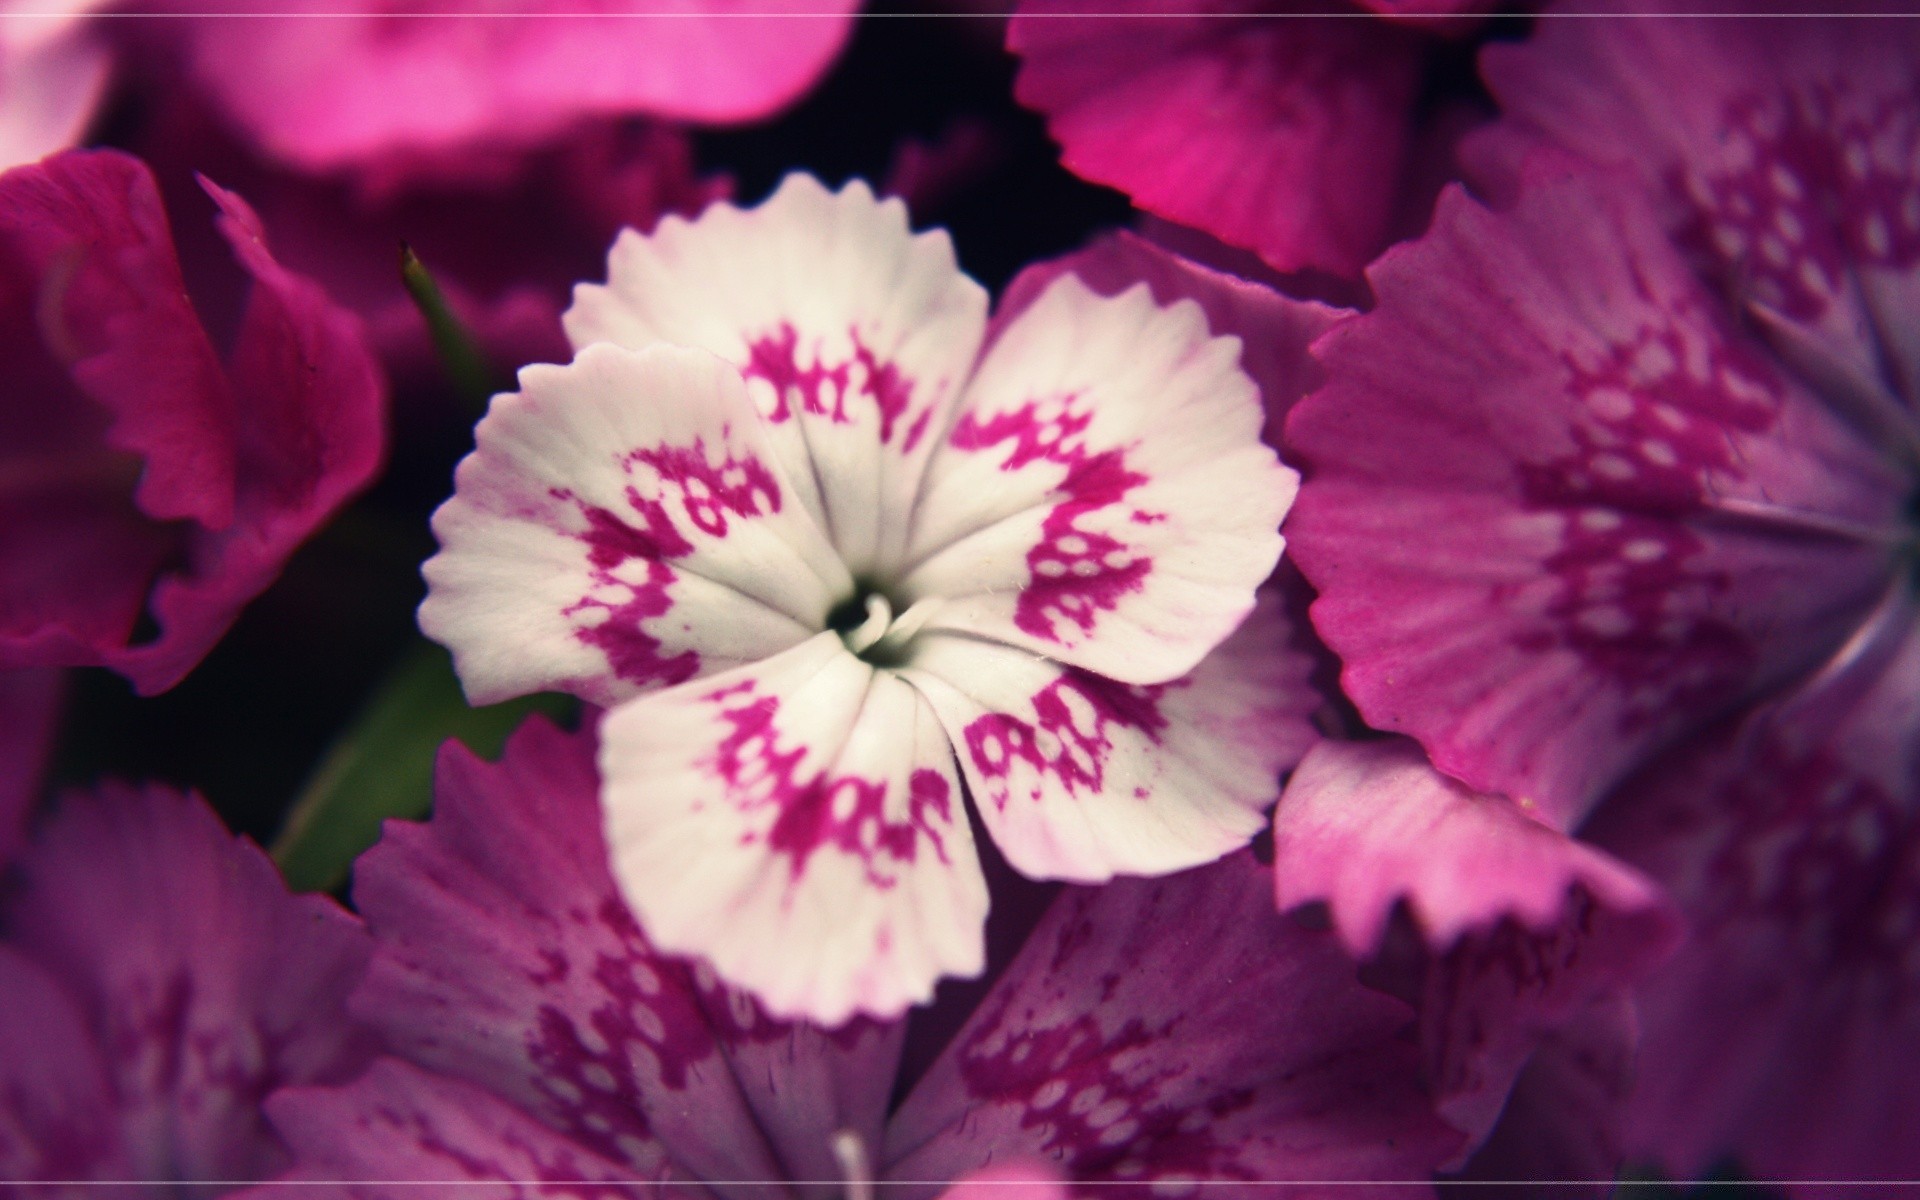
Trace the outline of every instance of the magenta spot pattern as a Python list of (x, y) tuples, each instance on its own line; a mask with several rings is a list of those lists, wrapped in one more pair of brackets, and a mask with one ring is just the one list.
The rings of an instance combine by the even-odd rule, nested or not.
[(790, 878), (797, 883), (814, 854), (829, 848), (861, 863), (867, 885), (886, 891), (897, 885), (900, 868), (917, 862), (922, 853), (931, 853), (943, 863), (950, 861), (940, 830), (954, 821), (954, 796), (941, 773), (922, 767), (909, 780), (906, 820), (888, 816), (888, 781), (852, 775), (801, 774), (806, 747), (790, 743), (779, 724), (780, 697), (760, 692), (750, 679), (717, 690), (707, 695), (725, 731), (714, 754), (702, 763), (723, 786), (725, 800), (744, 813), (771, 807), (776, 811), (767, 832), (744, 834), (747, 844), (761, 842), (791, 863)]
[(1826, 747), (1791, 748), (1775, 736), (1763, 742), (1752, 764), (1730, 774), (1711, 806), (1692, 805), (1691, 821), (1721, 827), (1691, 834), (1718, 843), (1704, 867), (1699, 900), (1690, 910), (1706, 935), (1761, 923), (1791, 932), (1791, 940), (1780, 944), (1794, 961), (1790, 972), (1832, 981), (1850, 980), (1863, 1003), (1892, 1020), (1920, 1001), (1920, 820), (1881, 784), (1852, 769)]
[[(957, 1053), (961, 1077), (968, 1092), (981, 1104), (1009, 1105), (1019, 1112), (1018, 1127), (1032, 1140), (1031, 1151), (1059, 1162), (1071, 1178), (1096, 1185), (1103, 1180), (1137, 1185), (1153, 1178), (1249, 1179), (1255, 1177), (1238, 1159), (1244, 1136), (1216, 1137), (1216, 1124), (1255, 1103), (1253, 1090), (1234, 1087), (1200, 1099), (1189, 1094), (1196, 1081), (1182, 1064), (1170, 1062), (1162, 1047), (1177, 1035), (1185, 1017), (1177, 1014), (1146, 1018), (1134, 1014), (1117, 1023), (1100, 1019), (1124, 981), (1108, 973), (1074, 1003), (1024, 1004), (1019, 1012), (1010, 1011), (1016, 994), (1007, 992), (979, 1018)], [(1051, 968), (1054, 973), (1092, 933), (1085, 898), (1075, 899), (1083, 911), (1062, 925)]]
[(1730, 435), (1760, 433), (1778, 420), (1780, 385), (1764, 363), (1723, 334), (1700, 294), (1664, 303), (1644, 290), (1639, 300), (1664, 318), (1587, 363), (1566, 358), (1572, 452), (1555, 460), (1520, 467), (1523, 499), (1530, 507), (1559, 514), (1565, 522), (1561, 548), (1545, 561), (1559, 588), (1546, 610), (1558, 633), (1523, 632), (1520, 647), (1532, 654), (1564, 646), (1625, 688), (1624, 729), (1637, 728), (1665, 713), (1701, 701), (1744, 671), (1755, 653), (1746, 636), (1718, 614), (1733, 586), (1727, 574), (1702, 563), (1707, 543), (1687, 522), (1706, 511), (1710, 494), (1743, 469)]
[[(1015, 626), (1034, 637), (1062, 643), (1056, 620), (1070, 621), (1084, 635), (1092, 633), (1100, 613), (1114, 610), (1124, 596), (1142, 590), (1153, 560), (1109, 533), (1081, 527), (1080, 521), (1094, 513), (1124, 505), (1130, 492), (1151, 480), (1128, 466), (1123, 447), (1092, 453), (1083, 440), (1091, 419), (1078, 392), (1026, 404), (982, 421), (969, 412), (957, 423), (950, 442), (956, 449), (979, 452), (1004, 443), (1012, 443), (1000, 470), (1014, 473), (1037, 461), (1063, 466), (1067, 472), (1052, 494), (1052, 507), (1042, 524), (1041, 540), (1026, 553), (1029, 581), (1016, 601)], [(1130, 523), (1144, 525), (1164, 520), (1164, 515), (1135, 508), (1129, 515)]]
[[(1157, 743), (1168, 722), (1158, 706), (1167, 690), (1187, 686), (1183, 680), (1161, 685), (1125, 685), (1069, 667), (1031, 698), (1031, 720), (1007, 713), (989, 713), (972, 721), (963, 732), (968, 755), (983, 778), (1000, 782), (990, 797), (1002, 811), (1012, 798), (1005, 781), (1018, 763), (1033, 775), (1028, 798), (1037, 804), (1054, 789), (1046, 781), (1053, 780), (1070, 795), (1099, 792), (1103, 787), (1106, 762), (1113, 748), (1112, 729), (1131, 730)], [(1151, 794), (1136, 788), (1134, 798), (1145, 800)]]
[(1858, 263), (1903, 270), (1920, 260), (1920, 105), (1920, 84), (1911, 84), (1905, 93), (1870, 97), (1856, 94), (1846, 82), (1825, 81), (1796, 92), (1744, 98), (1729, 106), (1724, 117), (1725, 141), (1743, 149), (1741, 168), (1716, 172), (1674, 170), (1670, 186), (1690, 200), (1696, 213), (1680, 230), (1682, 241), (1716, 267), (1711, 273), (1762, 303), (1796, 320), (1818, 320), (1840, 296), (1849, 270)]
[[(747, 363), (742, 372), (745, 378), (765, 380), (773, 390), (773, 408), (763, 414), (770, 424), (781, 424), (794, 418), (797, 410), (844, 426), (857, 419), (848, 404), (857, 396), (872, 405), (880, 421), (879, 437), (882, 445), (891, 445), (897, 426), (911, 407), (914, 385), (892, 362), (881, 359), (854, 330), (848, 330), (853, 356), (832, 366), (821, 362), (804, 367), (799, 364), (799, 334), (790, 323), (782, 323), (772, 332), (749, 341)], [(908, 430), (900, 451), (910, 454), (924, 434), (932, 408), (922, 412)]]
[[(625, 490), (627, 515), (583, 503), (566, 489), (551, 489), (552, 498), (575, 505), (587, 524), (576, 536), (586, 544), (593, 590), (562, 611), (565, 616), (596, 610), (606, 614), (598, 623), (576, 629), (575, 638), (602, 651), (616, 677), (635, 686), (681, 683), (698, 673), (700, 659), (692, 649), (665, 655), (661, 639), (646, 631), (646, 623), (667, 615), (674, 606), (668, 589), (679, 576), (667, 561), (692, 555), (697, 547), (679, 524), (715, 540), (727, 537), (731, 520), (778, 513), (783, 505), (778, 483), (769, 469), (753, 455), (729, 455), (711, 462), (703, 439), (690, 446), (663, 445), (632, 450), (618, 457), (630, 481)], [(620, 578), (615, 572), (628, 563), (644, 564), (645, 579)], [(624, 599), (608, 600), (594, 594), (609, 589), (626, 594)]]
[[(585, 1012), (564, 1003), (541, 1004), (526, 1040), (527, 1059), (538, 1069), (529, 1080), (549, 1115), (573, 1140), (616, 1162), (632, 1156), (623, 1148), (652, 1135), (641, 1099), (650, 1092), (685, 1090), (688, 1066), (713, 1056), (717, 1047), (702, 1015), (692, 1003), (693, 987), (686, 965), (664, 958), (649, 944), (619, 897), (607, 893), (590, 909), (571, 910), (568, 919), (591, 928), (588, 944), (595, 946), (590, 965), (583, 963), (595, 1003)], [(563, 977), (570, 971), (564, 962), (548, 966)]]

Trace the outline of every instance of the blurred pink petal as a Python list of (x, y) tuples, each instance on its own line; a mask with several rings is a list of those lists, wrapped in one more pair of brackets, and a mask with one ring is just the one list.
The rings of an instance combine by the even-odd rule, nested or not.
[[(207, 185), (221, 211), (220, 228), (252, 282), (237, 334), (223, 364), (187, 297), (152, 177), (138, 161), (116, 152), (71, 152), (0, 177), (0, 302), (10, 315), (9, 388), (44, 400), (0, 408), (0, 665), (110, 665), (146, 694), (169, 688), (197, 664), (247, 602), (271, 582), (292, 550), (370, 479), (382, 457), (384, 390), (358, 322), (271, 258), (254, 215), (238, 197)], [(158, 624), (158, 635), (135, 643), (135, 625), (145, 612)]]
[[(706, 124), (733, 124), (765, 118), (797, 100), (827, 69), (850, 33), (854, 5), (846, 0), (676, 0), (635, 9), (631, 4), (578, 0), (521, 5), (512, 13), (481, 11), (445, 0), (305, 0), (277, 7), (275, 19), (212, 18), (177, 22), (197, 83), (267, 152), (305, 170), (406, 170), (409, 160), (541, 144), (585, 117), (635, 115)], [(196, 3), (192, 12), (219, 11), (219, 4)]]
[(1310, 344), (1348, 311), (1315, 301), (1297, 300), (1269, 287), (1196, 263), (1132, 233), (1121, 232), (1097, 238), (1083, 250), (1025, 269), (1005, 288), (997, 313), (1002, 323), (1032, 303), (1059, 274), (1071, 273), (1098, 294), (1112, 297), (1144, 281), (1156, 302), (1165, 306), (1187, 298), (1199, 304), (1214, 336), (1233, 336), (1241, 341), (1241, 367), (1258, 385), (1266, 415), (1263, 437), (1270, 445), (1279, 446), (1281, 424), (1295, 402), (1321, 384), (1325, 374), (1307, 351)]
[[(1671, 965), (1641, 988), (1644, 1040), (1628, 1150), (1693, 1176), (1729, 1153), (1754, 1177), (1833, 1180), (1908, 1179), (1920, 1172), (1920, 1149), (1906, 1133), (1920, 1124), (1920, 1090), (1912, 1082), (1920, 1056), (1920, 739), (1920, 611), (1909, 593), (1892, 620), (1893, 634), (1844, 677), (1803, 688), (1697, 740), (1624, 789), (1592, 822), (1591, 836), (1665, 882), (1694, 923), (1694, 936)], [(1809, 1195), (1848, 1195), (1839, 1186), (1803, 1189)]]
[(77, 143), (88, 129), (105, 94), (112, 70), (111, 52), (58, 16), (40, 22), (11, 13), (10, 4), (0, 4), (0, 171), (31, 162)]
[(18, 885), (4, 907), (5, 944), (0, 946), (0, 1005), (9, 1014), (0, 1071), (0, 1174), (11, 1179), (231, 1180), (266, 1177), (288, 1161), (259, 1107), (262, 1096), (281, 1085), (339, 1081), (361, 1069), (374, 1047), (367, 1032), (347, 1017), (343, 1001), (363, 969), (369, 946), (358, 921), (323, 896), (291, 897), (265, 854), (231, 836), (201, 800), (162, 789), (108, 785), (91, 795), (68, 795), (20, 861)]
[(29, 821), (39, 799), (43, 773), (51, 755), (60, 707), (65, 693), (65, 672), (50, 668), (0, 669), (0, 870), (8, 864), (25, 841)]
[[(1492, 1126), (1514, 1078), (1541, 1039), (1601, 996), (1628, 988), (1671, 952), (1681, 932), (1673, 909), (1649, 881), (1604, 854), (1532, 820), (1503, 798), (1476, 794), (1434, 770), (1410, 740), (1326, 742), (1311, 750), (1290, 781), (1275, 816), (1275, 879), (1282, 909), (1322, 901), (1349, 950), (1362, 959), (1386, 952), (1421, 995), (1424, 1046), (1442, 1113), (1477, 1140)], [(1390, 946), (1390, 927), (1403, 905), (1412, 936)]]
[(1424, 62), (1423, 35), (1384, 22), (1303, 15), (1326, 7), (1282, 2), (1248, 6), (1205, 0), (1133, 8), (1090, 0), (1035, 0), (1022, 6), (1009, 29), (1008, 44), (1023, 60), (1015, 91), (1021, 102), (1044, 113), (1069, 170), (1126, 192), (1139, 208), (1253, 250), (1280, 271), (1312, 268), (1351, 276), (1397, 233), (1410, 161), (1424, 139), (1415, 108)]

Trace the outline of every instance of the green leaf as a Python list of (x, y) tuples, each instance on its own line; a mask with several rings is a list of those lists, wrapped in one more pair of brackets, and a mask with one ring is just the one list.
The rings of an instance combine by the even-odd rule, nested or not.
[(400, 273), (403, 284), (424, 318), (437, 354), (455, 392), (476, 415), (486, 412), (490, 397), (497, 391), (496, 378), (472, 333), (454, 313), (433, 277), (409, 245), (403, 242), (401, 246)]
[(478, 709), (466, 705), (447, 651), (423, 640), (411, 648), (321, 760), (298, 797), (270, 853), (296, 891), (332, 890), (345, 881), (351, 861), (378, 839), (380, 823), (390, 817), (421, 819), (430, 810), (434, 764), (440, 744), (455, 736), (479, 755), (497, 756), (509, 733), (530, 713), (541, 712), (560, 720), (571, 720), (577, 704), (571, 697), (545, 693)]

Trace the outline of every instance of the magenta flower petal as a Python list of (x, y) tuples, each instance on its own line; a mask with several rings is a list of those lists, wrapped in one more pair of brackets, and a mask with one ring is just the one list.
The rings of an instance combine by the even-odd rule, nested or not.
[[(382, 453), (383, 388), (358, 324), (308, 282), (281, 269), (268, 254), (255, 218), (238, 198), (208, 186), (223, 213), (219, 224), (253, 284), (237, 338), (223, 366), (188, 301), (152, 177), (139, 162), (113, 151), (67, 153), (0, 179), (0, 252), (8, 279), (0, 299), (12, 315), (8, 386), (43, 393), (47, 404), (8, 406), (0, 452), (0, 665), (110, 665), (147, 694), (172, 686), (203, 657), (248, 600), (269, 585), (294, 547), (372, 477)], [(155, 639), (129, 645), (143, 609), (160, 627)]]
[(1633, 1106), (1629, 1150), (1693, 1175), (1729, 1152), (1758, 1177), (1831, 1180), (1911, 1178), (1920, 1168), (1920, 1150), (1905, 1133), (1920, 1123), (1920, 1091), (1912, 1080), (1920, 1050), (1920, 831), (1920, 745), (1915, 738), (1920, 678), (1920, 610), (1909, 596), (1895, 617), (1899, 637), (1874, 650), (1858, 672), (1827, 686), (1807, 688), (1691, 744), (1628, 787), (1595, 818), (1590, 835), (1666, 882), (1694, 923), (1694, 935), (1673, 963), (1641, 988), (1644, 1048)]
[(1050, 1158), (1074, 1180), (1162, 1183), (1171, 1192), (1185, 1180), (1399, 1180), (1423, 1178), (1458, 1149), (1461, 1138), (1437, 1120), (1419, 1086), (1415, 1048), (1403, 1038), (1411, 1013), (1399, 1002), (1361, 986), (1337, 940), (1274, 913), (1267, 899), (1272, 875), (1243, 853), (1182, 875), (1070, 892), (1051, 910), (994, 991), (897, 1113), (888, 1130), (887, 1175), (908, 1180), (951, 1178), (1013, 1152)]
[(427, 825), (393, 824), (356, 870), (355, 895), (380, 945), (354, 1009), (379, 1028), (395, 1053), (431, 1070), (480, 1086), (581, 1152), (645, 1175), (667, 1160), (680, 1172), (706, 1178), (836, 1178), (828, 1138), (842, 1127), (876, 1139), (898, 1049), (897, 1030), (859, 1021), (831, 1034), (771, 1021), (749, 998), (720, 988), (706, 969), (660, 954), (635, 925), (614, 885), (601, 832), (591, 736), (562, 734), (537, 719), (515, 735), (497, 767), (450, 746), (442, 759), (435, 815)]
[[(6, 1010), (31, 1023), (14, 1036), (31, 1036), (37, 1047), (12, 1070), (68, 1076), (56, 1089), (6, 1089), (0, 1128), (0, 1163), (22, 1161), (6, 1140), (19, 1135), (47, 1156), (27, 1159), (27, 1171), (67, 1178), (258, 1179), (281, 1168), (287, 1156), (260, 1113), (259, 1099), (278, 1085), (338, 1082), (362, 1068), (372, 1048), (367, 1032), (347, 1017), (344, 1000), (365, 965), (368, 944), (358, 922), (324, 897), (292, 897), (263, 853), (233, 839), (200, 800), (164, 790), (111, 787), (65, 799), (19, 864), (19, 886), (4, 909)], [(86, 1096), (98, 1102), (79, 1129), (73, 1103)]]
[[(1343, 941), (1357, 957), (1409, 959), (1422, 997), (1422, 1034), (1436, 1091), (1448, 1118), (1477, 1137), (1491, 1127), (1511, 1083), (1543, 1032), (1564, 1023), (1597, 997), (1633, 985), (1673, 949), (1681, 929), (1670, 905), (1650, 882), (1608, 856), (1532, 820), (1503, 798), (1477, 794), (1433, 770), (1414, 743), (1398, 740), (1360, 743), (1329, 741), (1314, 747), (1296, 771), (1275, 814), (1275, 874), (1280, 908), (1324, 901)], [(1415, 948), (1388, 944), (1392, 919), (1402, 904), (1411, 920)]]
[(74, 995), (44, 968), (6, 945), (0, 945), (0, 1001), (4, 1001), (7, 1019), (0, 1023), (0, 1180), (136, 1178), (132, 1155), (120, 1139), (107, 1060)]
[(1888, 541), (1901, 528), (1907, 487), (1897, 470), (1731, 321), (1631, 192), (1587, 175), (1540, 173), (1508, 213), (1491, 213), (1456, 191), (1444, 197), (1429, 237), (1387, 256), (1373, 273), (1379, 308), (1331, 332), (1319, 345), (1331, 382), (1295, 409), (1286, 432), (1314, 478), (1290, 528), (1303, 572), (1321, 589), (1314, 624), (1343, 660), (1347, 690), (1371, 724), (1420, 737), (1439, 768), (1478, 789), (1509, 794), (1550, 822), (1570, 825), (1642, 754), (1832, 654), (1886, 585)]
[(65, 693), (64, 672), (52, 669), (0, 670), (0, 869), (10, 862), (25, 840), (27, 826), (39, 794), (43, 775), (51, 750), (61, 703)]
[[(1141, 208), (1256, 252), (1281, 271), (1311, 267), (1352, 274), (1375, 255), (1391, 234), (1413, 129), (1413, 106), (1422, 67), (1420, 37), (1411, 31), (1365, 20), (1247, 14), (1244, 5), (1195, 0), (1135, 17), (1093, 0), (1037, 0), (1022, 6), (1009, 28), (1008, 44), (1023, 60), (1015, 91), (1021, 102), (1044, 113), (1068, 168), (1093, 181), (1120, 188)], [(1303, 5), (1266, 5), (1281, 15)]]
[[(1614, 1184), (1624, 1160), (1624, 1127), (1628, 1097), (1634, 1086), (1638, 1032), (1633, 1003), (1623, 995), (1607, 995), (1564, 1024), (1546, 1032), (1516, 1080), (1494, 1129), (1457, 1175), (1462, 1179), (1505, 1185), (1544, 1180), (1589, 1182), (1585, 1188), (1554, 1188), (1556, 1194), (1586, 1195), (1599, 1200), (1614, 1194)], [(1480, 1195), (1512, 1194), (1505, 1187), (1478, 1191)]]
[(1156, 303), (1167, 306), (1186, 298), (1200, 304), (1213, 335), (1237, 337), (1241, 343), (1241, 367), (1259, 387), (1267, 417), (1263, 438), (1279, 447), (1281, 421), (1300, 398), (1320, 385), (1325, 374), (1307, 351), (1308, 346), (1348, 311), (1315, 301), (1297, 300), (1270, 288), (1197, 264), (1134, 234), (1123, 231), (1098, 238), (1085, 249), (1023, 270), (1008, 286), (996, 311), (996, 326), (1002, 326), (1038, 298), (1058, 275), (1070, 272), (1100, 296), (1117, 296), (1138, 283), (1146, 282)]
[(384, 1057), (351, 1083), (337, 1087), (284, 1088), (267, 1099), (266, 1110), (294, 1154), (297, 1166), (268, 1186), (240, 1193), (247, 1200), (293, 1195), (305, 1200), (336, 1197), (342, 1200), (403, 1200), (433, 1183), (435, 1191), (455, 1191), (451, 1184), (468, 1184), (469, 1194), (488, 1194), (514, 1180), (510, 1195), (540, 1197), (625, 1196), (628, 1189), (592, 1187), (595, 1182), (661, 1180), (668, 1176), (657, 1144), (636, 1138), (623, 1143), (624, 1159), (615, 1162), (599, 1156), (480, 1087)]
[[(1906, 20), (1784, 20), (1546, 21), (1529, 43), (1490, 49), (1485, 73), (1508, 114), (1478, 151), (1483, 159), (1512, 159), (1534, 143), (1548, 142), (1632, 175), (1706, 275), (1753, 311), (1786, 358), (1816, 381), (1859, 394), (1889, 383), (1911, 411), (1920, 392), (1920, 339), (1910, 315), (1920, 308), (1920, 83), (1920, 31)], [(1858, 413), (1876, 434), (1886, 413)], [(1587, 37), (1570, 24), (1594, 26)]]
[(853, 3), (694, 1), (638, 11), (625, 4), (542, 3), (479, 20), (456, 5), (421, 5), (390, 0), (314, 1), (277, 10), (290, 16), (302, 8), (331, 15), (325, 20), (206, 19), (181, 30), (195, 78), (235, 121), (272, 154), (309, 171), (391, 163), (409, 155), (441, 155), (544, 142), (584, 117), (646, 115), (679, 122), (732, 123), (764, 118), (799, 98), (827, 68), (850, 33)]
[(109, 51), (58, 17), (39, 22), (9, 10), (0, 31), (0, 170), (32, 162), (76, 143), (86, 132), (106, 91), (112, 66)]
[(1245, 844), (1263, 824), (1281, 773), (1292, 767), (1318, 736), (1309, 718), (1321, 699), (1308, 680), (1314, 664), (1289, 643), (1292, 630), (1276, 594), (1268, 593), (1242, 627), (1186, 677), (1160, 685), (1124, 685), (999, 645), (945, 636), (928, 637), (916, 650), (903, 676), (925, 695), (950, 736), (984, 824), (1009, 862), (1028, 877), (1100, 882), (1119, 874), (1163, 874), (1207, 862)]

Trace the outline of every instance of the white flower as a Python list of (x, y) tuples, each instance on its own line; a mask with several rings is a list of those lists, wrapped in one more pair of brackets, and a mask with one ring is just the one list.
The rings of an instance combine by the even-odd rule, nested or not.
[(938, 977), (981, 970), (987, 893), (958, 788), (963, 773), (984, 825), (1014, 867), (1031, 876), (1086, 881), (1184, 870), (1246, 843), (1276, 791), (1276, 758), (1258, 726), (1277, 684), (1268, 626), (1249, 622), (1242, 651), (1200, 661), (1244, 621), (1277, 558), (1296, 479), (1258, 439), (1262, 411), (1234, 339), (1212, 337), (1196, 304), (1156, 305), (1143, 286), (1107, 299), (1063, 273), (1027, 308), (988, 327), (985, 291), (958, 271), (945, 233), (910, 234), (904, 207), (855, 183), (834, 194), (798, 175), (753, 211), (724, 205), (616, 242), (606, 285), (581, 285), (566, 320), (574, 362), (523, 370), (518, 393), (497, 397), (434, 525), (443, 548), (427, 565), (422, 629), (449, 647), (475, 704), (555, 688), (609, 707), (601, 728), (604, 813), (616, 878), (650, 935), (664, 950), (700, 955), (779, 1014), (835, 1023), (856, 1012), (888, 1017), (929, 996)]

